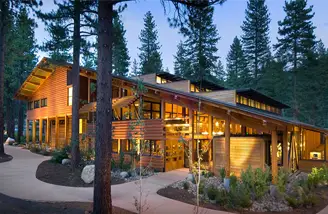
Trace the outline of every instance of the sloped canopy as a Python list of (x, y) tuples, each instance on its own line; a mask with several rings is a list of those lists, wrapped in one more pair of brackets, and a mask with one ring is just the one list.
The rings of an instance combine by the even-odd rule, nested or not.
[[(112, 100), (112, 108), (120, 108), (128, 106), (132, 104), (138, 98), (135, 96), (126, 96), (124, 97)], [(95, 112), (96, 110), (97, 104), (96, 102), (92, 102), (87, 104), (86, 104), (81, 107), (80, 109), (80, 113)]]

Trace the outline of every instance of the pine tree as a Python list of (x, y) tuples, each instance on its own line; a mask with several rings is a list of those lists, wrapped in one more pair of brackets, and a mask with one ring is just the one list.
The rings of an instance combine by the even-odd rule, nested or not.
[(243, 33), (242, 40), (245, 52), (248, 62), (249, 68), (252, 72), (254, 80), (255, 88), (259, 79), (262, 74), (263, 70), (262, 69), (268, 61), (271, 55), (270, 50), (269, 31), (269, 27), (270, 21), (268, 9), (265, 3), (265, 0), (249, 0), (247, 3), (247, 8), (245, 11), (246, 15), (246, 19), (243, 23), (242, 27)]
[(235, 88), (248, 87), (249, 85), (250, 75), (247, 66), (246, 58), (243, 50), (242, 45), (238, 37), (235, 37), (228, 53), (227, 58), (227, 78), (226, 82), (227, 86), (231, 88)]
[(125, 30), (122, 22), (119, 15), (115, 16), (114, 15), (113, 24), (113, 28), (114, 32), (113, 39), (113, 73), (120, 76), (127, 76), (129, 69), (129, 62), (130, 58), (128, 54), (127, 43), (125, 36), (125, 34), (126, 30)]
[(190, 63), (190, 67), (187, 71), (183, 76), (195, 80), (211, 79), (211, 72), (216, 69), (218, 57), (216, 54), (218, 50), (216, 46), (218, 41), (220, 38), (218, 32), (214, 23), (213, 22), (213, 18), (214, 8), (210, 6), (206, 7), (198, 7), (190, 8), (188, 14), (188, 21), (185, 26), (180, 30), (186, 39), (183, 45), (187, 48), (188, 64)]
[(160, 50), (160, 46), (158, 40), (158, 32), (156, 29), (156, 25), (153, 16), (149, 10), (145, 15), (144, 22), (144, 29), (142, 29), (139, 37), (141, 44), (139, 57), (140, 63), (140, 69), (142, 74), (147, 74), (152, 73), (159, 72), (163, 70)]
[(187, 77), (190, 76), (190, 70), (187, 52), (186, 48), (183, 42), (181, 40), (177, 47), (178, 49), (176, 54), (174, 57), (174, 73), (179, 76), (183, 77)]
[(216, 71), (215, 69), (212, 73), (212, 77), (213, 75), (216, 79), (216, 82), (221, 85), (225, 84), (224, 83), (225, 78), (226, 74), (224, 68), (224, 66), (221, 60), (219, 59), (218, 61)]
[(326, 56), (328, 54), (328, 50), (325, 46), (321, 39), (317, 42), (317, 43), (315, 47), (315, 51), (317, 56), (319, 59)]
[(138, 67), (138, 63), (136, 59), (134, 59), (132, 64), (131, 73), (130, 71), (130, 76), (139, 76), (141, 75), (140, 71)]

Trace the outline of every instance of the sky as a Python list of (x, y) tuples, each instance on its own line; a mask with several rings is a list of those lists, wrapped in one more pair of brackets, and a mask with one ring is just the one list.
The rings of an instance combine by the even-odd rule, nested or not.
[[(121, 18), (124, 24), (126, 31), (127, 44), (132, 65), (133, 58), (138, 60), (139, 49), (140, 45), (139, 36), (141, 30), (144, 24), (143, 19), (146, 12), (151, 11), (154, 17), (158, 32), (158, 38), (160, 43), (164, 69), (168, 68), (173, 74), (174, 56), (176, 54), (178, 41), (183, 40), (183, 36), (178, 33), (178, 29), (170, 28), (167, 18), (173, 15), (173, 8), (167, 7), (165, 12), (160, 0), (137, 0), (132, 2), (127, 2), (127, 8), (122, 14)], [(232, 42), (235, 36), (241, 37), (242, 33), (240, 26), (245, 18), (245, 11), (247, 4), (247, 0), (228, 0), (222, 5), (216, 5), (215, 8), (213, 21), (217, 28), (219, 33), (220, 39), (217, 44), (218, 50), (217, 54), (221, 59), (224, 64)], [(328, 5), (328, 0), (308, 0), (308, 5), (313, 5), (313, 11), (315, 15), (313, 19), (314, 26), (316, 26), (315, 32), (316, 38), (322, 40), (326, 47), (328, 47), (328, 17), (327, 13)], [(277, 42), (278, 21), (283, 19), (285, 15), (283, 8), (284, 4), (284, 0), (268, 0), (266, 1), (270, 14), (271, 21), (270, 26), (270, 32), (271, 46)], [(37, 20), (38, 26), (36, 30), (36, 38), (39, 45), (50, 38), (44, 28), (44, 24), (39, 20)], [(49, 11), (56, 8), (52, 0), (44, 0), (42, 10)], [(40, 51), (38, 54), (39, 58), (48, 54)]]

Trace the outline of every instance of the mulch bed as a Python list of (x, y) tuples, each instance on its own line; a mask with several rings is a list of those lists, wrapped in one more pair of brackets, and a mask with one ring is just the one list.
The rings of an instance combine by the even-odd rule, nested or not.
[[(58, 202), (54, 203), (48, 202), (38, 202), (23, 200), (15, 198), (10, 197), (6, 195), (0, 193), (0, 213), (3, 214), (49, 214), (80, 214), (91, 213), (92, 207), (92, 202)], [(132, 214), (134, 213), (117, 207), (113, 207), (113, 214)]]
[[(322, 210), (323, 209), (328, 205), (328, 187), (320, 187), (322, 188), (317, 188), (314, 192), (318, 198), (317, 203), (314, 207), (310, 208), (306, 208), (304, 207), (291, 210), (293, 211), (287, 212), (256, 212), (246, 211), (244, 210), (241, 212), (235, 210), (227, 209), (217, 204), (212, 204), (204, 202), (200, 202), (200, 206), (206, 208), (216, 210), (221, 210), (230, 212), (250, 214), (278, 214), (276, 213), (283, 214), (315, 214)], [(195, 205), (196, 203), (196, 199), (194, 195), (190, 193), (186, 190), (182, 190), (175, 188), (171, 187), (167, 187), (162, 189), (158, 190), (157, 194), (171, 199), (180, 201), (188, 204)]]
[(0, 163), (7, 162), (7, 161), (11, 161), (13, 158), (11, 155), (3, 154), (1, 155), (0, 156)]
[[(36, 173), (36, 178), (44, 182), (53, 184), (57, 185), (75, 187), (93, 187), (93, 183), (89, 184), (84, 183), (84, 182), (81, 178), (82, 167), (73, 171), (72, 170), (70, 166), (63, 165), (58, 163), (54, 163), (49, 160), (46, 161), (43, 161), (38, 167)], [(124, 183), (125, 181), (124, 179), (120, 179), (116, 178), (111, 180), (111, 185), (114, 185)]]

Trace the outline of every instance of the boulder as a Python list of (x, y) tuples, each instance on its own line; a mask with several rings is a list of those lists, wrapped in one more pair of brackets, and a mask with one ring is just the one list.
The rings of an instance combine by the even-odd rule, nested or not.
[(63, 165), (67, 165), (71, 164), (71, 160), (69, 159), (63, 159), (62, 162)]
[(5, 144), (9, 145), (13, 145), (11, 144), (15, 143), (15, 139), (8, 137), (6, 141), (5, 140)]
[(194, 181), (194, 175), (191, 173), (190, 172), (187, 176), (186, 180), (192, 182)]
[(81, 175), (81, 179), (86, 183), (88, 183), (88, 184), (93, 182), (94, 181), (95, 171), (95, 165), (88, 165), (84, 167)]
[(129, 176), (128, 172), (123, 171), (120, 173), (120, 177), (123, 179), (129, 177)]
[(270, 185), (270, 196), (274, 197), (274, 198), (279, 200), (283, 199), (283, 196), (278, 189), (279, 188), (275, 185)]

